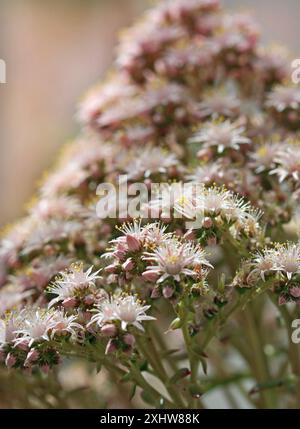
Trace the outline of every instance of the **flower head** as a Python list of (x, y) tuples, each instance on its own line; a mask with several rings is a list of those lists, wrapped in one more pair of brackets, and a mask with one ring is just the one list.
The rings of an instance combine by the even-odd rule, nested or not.
[(294, 181), (299, 182), (300, 178), (300, 147), (296, 145), (290, 145), (283, 149), (277, 151), (277, 154), (274, 160), (278, 166), (270, 172), (273, 174), (277, 174), (279, 178), (279, 182), (282, 182), (288, 178), (291, 177)]
[(126, 330), (128, 325), (134, 326), (140, 330), (144, 330), (141, 322), (155, 319), (154, 317), (146, 315), (146, 311), (150, 308), (150, 305), (143, 306), (135, 296), (114, 296), (98, 304), (97, 309), (91, 320), (90, 324), (96, 323), (100, 328), (108, 322), (117, 321), (121, 321), (121, 329)]
[(290, 280), (294, 274), (300, 274), (300, 249), (299, 244), (288, 244), (286, 245), (279, 245), (277, 250), (275, 254), (275, 264), (274, 269), (283, 273), (287, 276), (288, 280)]
[(280, 85), (278, 85), (268, 96), (265, 106), (273, 108), (278, 112), (282, 112), (286, 109), (290, 108), (291, 109), (298, 109), (300, 106), (300, 92), (299, 88), (295, 87), (291, 87)]
[(57, 296), (49, 304), (50, 307), (59, 302), (67, 299), (76, 297), (76, 294), (90, 289), (91, 288), (95, 288), (95, 280), (102, 278), (98, 275), (100, 270), (93, 272), (93, 265), (86, 271), (84, 271), (82, 263), (77, 264), (72, 264), (69, 270), (66, 270), (60, 273), (53, 284), (48, 288), (48, 292)]
[(205, 95), (204, 98), (198, 106), (197, 111), (201, 119), (202, 118), (206, 118), (210, 116), (213, 118), (222, 117), (232, 117), (236, 116), (239, 111), (240, 103), (236, 96), (232, 94), (220, 93), (220, 90), (219, 90), (212, 93), (210, 92)]
[(244, 136), (245, 127), (236, 122), (233, 123), (228, 120), (224, 121), (216, 121), (207, 123), (195, 134), (189, 140), (190, 143), (203, 143), (203, 147), (216, 147), (219, 154), (223, 153), (226, 149), (230, 149), (239, 150), (240, 144), (248, 144), (252, 142), (248, 137)]
[(135, 150), (133, 155), (135, 159), (131, 159), (127, 165), (125, 166), (124, 170), (128, 175), (129, 180), (135, 180), (143, 177), (147, 178), (153, 174), (162, 173), (166, 173), (168, 168), (178, 165), (178, 161), (174, 153), (170, 153), (158, 147), (148, 146), (138, 151)]
[(286, 275), (287, 279), (291, 280), (294, 275), (300, 273), (300, 247), (298, 243), (292, 244), (286, 243), (288, 244), (278, 244), (273, 248), (269, 249), (269, 248), (264, 249), (263, 252), (257, 253), (254, 258), (252, 263), (253, 269), (250, 274), (250, 276), (254, 274), (259, 274), (264, 281), (266, 273), (275, 272), (273, 273), (279, 272)]
[(205, 252), (197, 245), (190, 242), (181, 242), (174, 238), (173, 238), (168, 240), (152, 252), (146, 252), (143, 259), (151, 263), (147, 268), (145, 273), (150, 274), (157, 277), (159, 283), (170, 277), (174, 278), (176, 281), (180, 281), (180, 275), (187, 276), (196, 277), (198, 273), (198, 268), (204, 265), (205, 266), (212, 267), (205, 257)]
[(70, 333), (73, 338), (76, 334), (75, 329), (82, 329), (81, 325), (75, 322), (76, 316), (65, 316), (63, 312), (60, 310), (46, 309), (25, 307), (21, 312), (20, 317), (23, 321), (15, 332), (17, 336), (15, 340), (16, 345), (27, 342), (30, 348), (36, 342), (50, 341), (56, 333)]
[(250, 166), (254, 168), (256, 173), (260, 174), (265, 171), (268, 171), (275, 167), (275, 160), (281, 146), (279, 142), (272, 142), (270, 143), (264, 143), (258, 146), (256, 150), (250, 154)]

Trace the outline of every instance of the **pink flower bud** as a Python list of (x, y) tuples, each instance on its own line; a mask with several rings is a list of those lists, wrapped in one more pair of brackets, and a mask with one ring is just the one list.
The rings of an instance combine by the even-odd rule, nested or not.
[(134, 264), (131, 258), (129, 258), (123, 263), (122, 268), (126, 271), (130, 271), (134, 268)]
[(28, 349), (29, 340), (25, 339), (21, 340), (23, 341), (18, 342), (18, 346), (17, 347), (22, 350), (25, 351), (29, 350)]
[(101, 334), (105, 336), (112, 337), (116, 335), (117, 331), (117, 329), (115, 325), (113, 324), (105, 324), (101, 329)]
[(36, 349), (31, 349), (27, 355), (24, 365), (26, 368), (26, 366), (30, 366), (30, 364), (36, 361), (39, 357), (39, 353)]
[(107, 274), (108, 273), (115, 273), (117, 265), (113, 264), (111, 264), (109, 265), (104, 268), (104, 270)]
[(6, 356), (4, 351), (0, 350), (0, 362), (5, 362), (5, 356)]
[(294, 286), (289, 289), (289, 293), (295, 298), (299, 298), (300, 296), (300, 287)]
[(89, 306), (93, 304), (94, 304), (95, 300), (93, 295), (88, 295), (84, 298), (83, 302), (84, 300), (84, 304)]
[(124, 257), (125, 252), (122, 250), (118, 250), (117, 248), (117, 250), (113, 252), (113, 256), (120, 260)]
[(125, 334), (123, 338), (124, 343), (131, 347), (133, 347), (134, 346), (136, 341), (135, 342), (135, 337), (131, 334)]
[(167, 299), (171, 298), (173, 296), (174, 292), (173, 288), (169, 286), (165, 286), (163, 289), (163, 296)]
[(133, 251), (138, 251), (140, 248), (140, 242), (136, 237), (131, 234), (127, 234), (126, 236), (126, 240), (127, 244), (129, 250), (135, 252)]
[(209, 229), (210, 228), (213, 226), (213, 222), (211, 218), (207, 217), (205, 217), (202, 223), (203, 228)]
[(11, 353), (9, 353), (6, 358), (5, 363), (8, 368), (10, 368), (14, 366), (17, 360)]
[(76, 304), (76, 299), (71, 297), (67, 298), (62, 302), (63, 307), (66, 308), (74, 308)]
[(113, 254), (116, 258), (121, 259), (123, 258), (127, 250), (127, 249), (124, 243), (120, 242), (117, 245), (116, 249)]
[(287, 301), (285, 297), (281, 295), (278, 300), (278, 304), (281, 305), (283, 305), (287, 303)]
[(154, 288), (151, 293), (151, 298), (156, 299), (154, 298), (159, 298), (161, 295), (159, 288)]
[(105, 354), (107, 354), (115, 352), (117, 349), (116, 345), (113, 340), (109, 340), (109, 341), (106, 347)]
[(150, 271), (146, 271), (142, 273), (142, 276), (144, 280), (152, 282), (156, 282), (158, 278), (158, 274), (154, 273), (156, 272)]

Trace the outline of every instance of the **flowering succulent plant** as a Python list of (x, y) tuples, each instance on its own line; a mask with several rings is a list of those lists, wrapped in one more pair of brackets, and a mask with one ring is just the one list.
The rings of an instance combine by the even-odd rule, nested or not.
[[(46, 177), (25, 217), (2, 234), (0, 252), (0, 381), (7, 369), (38, 380), (42, 371), (54, 377), (61, 361), (84, 359), (89, 367), (106, 370), (111, 382), (122, 387), (122, 394), (132, 406), (151, 406), (159, 408), (201, 408), (211, 406), (210, 399), (214, 391), (222, 392), (227, 407), (251, 406), (259, 408), (300, 407), (300, 347), (292, 341), (293, 322), (300, 313), (300, 245), (297, 233), (300, 193), (300, 89), (290, 84), (287, 54), (281, 50), (267, 50), (260, 47), (258, 27), (248, 16), (227, 14), (222, 11), (217, 0), (172, 0), (162, 2), (121, 38), (114, 70), (107, 81), (90, 91), (80, 104), (78, 114), (83, 130), (79, 140), (67, 145), (55, 169)], [(116, 216), (98, 216), (96, 189), (101, 182), (116, 185), (121, 175), (132, 185), (137, 183), (145, 185), (147, 201), (142, 201), (140, 218), (128, 214), (127, 205), (134, 203), (132, 195), (123, 201)], [(149, 192), (158, 184), (164, 184), (162, 192)], [(103, 400), (106, 404), (110, 398), (109, 389)], [(108, 197), (109, 210), (115, 205)]]

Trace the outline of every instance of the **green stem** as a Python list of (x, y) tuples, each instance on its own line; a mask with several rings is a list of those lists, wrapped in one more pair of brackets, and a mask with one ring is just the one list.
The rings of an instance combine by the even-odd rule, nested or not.
[[(188, 329), (188, 324), (187, 320), (184, 320), (182, 328), (183, 337), (185, 342), (186, 348), (188, 355), (191, 373), (190, 380), (193, 385), (196, 385), (198, 381), (198, 373), (199, 363), (194, 354), (191, 348), (191, 338)], [(189, 408), (195, 409), (199, 408), (203, 408), (203, 406), (201, 402), (198, 398), (194, 398), (191, 394), (188, 402)]]
[(285, 323), (288, 335), (289, 340), (288, 353), (289, 360), (293, 374), (297, 377), (296, 398), (296, 408), (300, 408), (300, 356), (299, 345), (293, 343), (291, 339), (293, 331), (292, 328), (292, 322), (294, 318), (290, 313), (286, 305), (279, 305), (275, 294), (269, 291), (269, 297), (281, 315)]
[[(253, 365), (252, 365), (255, 376), (259, 384), (264, 384), (270, 381), (271, 376), (269, 370), (266, 358), (264, 351), (264, 346), (261, 342), (259, 336), (259, 331), (256, 325), (251, 308), (247, 307), (244, 311), (244, 318), (246, 329), (246, 333), (253, 352)], [(266, 391), (261, 391), (261, 397), (263, 406), (267, 408), (274, 408), (274, 400), (272, 392)]]

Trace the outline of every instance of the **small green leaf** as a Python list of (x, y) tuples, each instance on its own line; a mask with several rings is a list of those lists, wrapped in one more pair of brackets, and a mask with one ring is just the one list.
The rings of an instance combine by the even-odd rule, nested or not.
[(182, 322), (180, 318), (175, 318), (171, 323), (169, 327), (169, 330), (174, 330), (179, 329), (181, 328), (183, 323)]
[(132, 387), (132, 388), (130, 392), (129, 399), (132, 400), (136, 392), (137, 385), (135, 383)]

